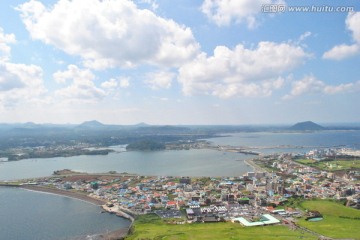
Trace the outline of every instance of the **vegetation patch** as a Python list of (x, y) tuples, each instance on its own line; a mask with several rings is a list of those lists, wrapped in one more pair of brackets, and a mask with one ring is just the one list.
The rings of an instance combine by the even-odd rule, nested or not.
[(324, 200), (313, 200), (309, 201), (304, 201), (299, 205), (304, 209), (310, 211), (316, 211), (320, 212), (323, 217), (323, 220), (318, 222), (310, 222), (303, 219), (299, 220), (298, 224), (302, 226), (327, 237), (336, 238), (343, 238), (360, 239), (360, 230), (359, 225), (360, 211), (352, 208), (346, 207), (334, 201)]
[(327, 171), (331, 171), (350, 170), (360, 169), (360, 159), (348, 158), (342, 158), (340, 159), (327, 159), (319, 161), (318, 161), (311, 159), (302, 159), (296, 160), (296, 162), (323, 170)]
[(164, 150), (165, 148), (165, 144), (158, 142), (150, 140), (144, 140), (142, 141), (131, 143), (125, 148), (128, 150), (145, 151), (149, 151)]
[(315, 160), (311, 159), (296, 159), (296, 162), (306, 165), (312, 164), (316, 162)]
[(157, 216), (153, 214), (146, 215), (140, 216), (135, 220), (133, 227), (133, 233), (126, 238), (127, 240), (140, 239), (160, 239), (183, 240), (192, 239), (196, 240), (209, 239), (237, 239), (241, 240), (252, 239), (281, 239), (317, 239), (317, 237), (308, 233), (304, 232), (291, 230), (287, 227), (282, 225), (270, 226), (250, 227), (246, 228), (237, 223), (215, 223), (207, 224), (199, 223), (175, 225), (171, 224), (167, 224)]

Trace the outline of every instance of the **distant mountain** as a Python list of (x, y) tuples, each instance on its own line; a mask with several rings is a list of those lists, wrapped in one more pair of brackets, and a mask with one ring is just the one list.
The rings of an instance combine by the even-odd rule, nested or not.
[(103, 128), (107, 126), (98, 121), (94, 120), (92, 121), (86, 121), (76, 127), (81, 128), (93, 128), (91, 129), (98, 128)]
[(290, 126), (290, 130), (299, 131), (308, 131), (321, 130), (325, 130), (326, 128), (311, 121), (304, 121), (306, 122), (301, 122), (297, 123), (291, 127)]
[(175, 126), (168, 125), (162, 126), (154, 126), (150, 125), (143, 127), (138, 127), (137, 130), (143, 133), (157, 133), (161, 134), (165, 133), (168, 134), (172, 134), (181, 132), (185, 132), (189, 131), (189, 128), (185, 127)]
[(149, 124), (142, 122), (139, 123), (134, 125), (136, 127), (144, 127), (151, 126)]

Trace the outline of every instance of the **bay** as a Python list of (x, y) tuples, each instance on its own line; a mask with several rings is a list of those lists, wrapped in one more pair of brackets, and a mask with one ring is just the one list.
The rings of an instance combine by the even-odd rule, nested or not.
[[(253, 157), (253, 156), (207, 149), (175, 150), (148, 152), (125, 151), (124, 146), (117, 146), (112, 148), (116, 151), (107, 155), (89, 156), (82, 156), (35, 159), (28, 159), (14, 162), (8, 161), (0, 162), (0, 180), (10, 180), (50, 176), (55, 170), (68, 169), (81, 172), (98, 173), (113, 171), (132, 173), (142, 175), (153, 175), (160, 176), (164, 175), (185, 176), (238, 176), (244, 173), (253, 170), (242, 161)], [(215, 145), (226, 145), (248, 147), (255, 147), (255, 151), (264, 153), (287, 152), (303, 153), (315, 148), (334, 147), (347, 147), (356, 149), (360, 149), (360, 131), (319, 131), (317, 132), (244, 132), (232, 134), (217, 138), (206, 139)]]
[(18, 240), (22, 239), (31, 240), (42, 240), (91, 239), (86, 237), (108, 232), (123, 228), (127, 228), (131, 223), (127, 220), (107, 213), (101, 213), (100, 207), (86, 202), (64, 196), (35, 192), (22, 189), (6, 187), (0, 187), (0, 239), (13, 240)]
[(301, 132), (245, 132), (223, 135), (223, 137), (206, 139), (215, 145), (226, 145), (248, 147), (252, 147), (258, 150), (255, 150), (266, 154), (284, 152), (304, 153), (315, 148), (334, 148), (343, 147), (356, 149), (360, 150), (360, 131), (356, 130), (346, 131), (327, 131)]
[(126, 152), (121, 150), (106, 155), (66, 157), (35, 159), (27, 159), (18, 161), (0, 162), (0, 180), (11, 180), (49, 176), (52, 175), (55, 170), (68, 169), (81, 172), (96, 173), (103, 173), (111, 171), (133, 173), (141, 175), (169, 176), (239, 176), (253, 169), (244, 163), (244, 160), (253, 157), (237, 153), (224, 152), (206, 149), (193, 149), (191, 150), (173, 150), (165, 151), (143, 152), (132, 151)]

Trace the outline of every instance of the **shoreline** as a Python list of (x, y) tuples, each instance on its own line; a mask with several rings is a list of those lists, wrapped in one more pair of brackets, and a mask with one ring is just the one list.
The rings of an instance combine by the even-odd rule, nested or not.
[[(116, 214), (117, 216), (130, 221), (129, 227), (124, 227), (111, 231), (98, 233), (93, 236), (98, 240), (103, 240), (107, 239), (112, 240), (125, 239), (129, 234), (131, 228), (135, 220), (131, 213), (129, 213), (124, 209), (119, 206), (116, 207), (116, 209), (107, 206), (108, 201), (104, 199), (97, 198), (85, 193), (74, 191), (39, 185), (34, 184), (16, 184), (12, 185), (2, 184), (0, 185), (6, 187), (17, 187), (25, 190), (38, 192), (63, 196), (75, 199), (99, 206), (104, 212), (112, 214)], [(255, 163), (253, 158), (243, 161), (254, 170), (253, 171), (266, 171), (259, 166)], [(63, 175), (70, 175), (85, 174), (83, 173), (79, 173), (71, 172)], [(118, 174), (123, 175), (126, 173), (119, 173), (115, 174), (105, 173), (105, 175), (109, 175), (113, 176)], [(98, 173), (97, 175), (104, 175), (104, 173)], [(83, 239), (79, 235), (79, 239)], [(94, 175), (93, 173), (88, 175)], [(137, 175), (136, 173), (132, 175)]]
[(93, 198), (87, 195), (77, 192), (73, 192), (71, 191), (54, 188), (45, 187), (36, 185), (20, 185), (17, 187), (27, 190), (48, 193), (63, 196), (72, 198), (94, 204), (98, 206), (101, 206), (107, 203), (105, 200)]
[[(107, 202), (106, 200), (94, 198), (84, 194), (77, 192), (73, 192), (66, 190), (41, 186), (33, 185), (20, 185), (16, 187), (27, 190), (44, 193), (67, 197), (75, 199), (96, 205), (100, 207), (105, 210), (104, 206)], [(127, 217), (128, 215), (119, 210), (118, 211), (124, 213), (121, 215), (117, 213), (117, 216), (128, 220), (131, 222), (129, 227), (116, 229), (110, 232), (96, 234), (98, 240), (105, 239), (112, 240), (123, 239), (127, 236), (130, 229), (134, 220), (133, 218)], [(113, 212), (107, 211), (107, 213), (111, 214)]]
[(245, 163), (253, 168), (254, 171), (264, 172), (268, 172), (267, 170), (263, 168), (258, 165), (253, 161), (255, 159), (248, 159), (244, 160)]

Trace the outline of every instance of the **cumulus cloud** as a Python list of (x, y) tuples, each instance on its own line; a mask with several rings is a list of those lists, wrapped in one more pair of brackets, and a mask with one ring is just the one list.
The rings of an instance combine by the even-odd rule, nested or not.
[(283, 99), (289, 99), (306, 94), (312, 93), (333, 94), (344, 93), (348, 93), (360, 91), (360, 81), (359, 81), (352, 83), (343, 84), (332, 86), (333, 85), (328, 85), (324, 82), (318, 79), (313, 76), (307, 76), (302, 79), (298, 81), (293, 82), (292, 87), (290, 94), (284, 96)]
[(147, 74), (145, 82), (147, 84), (153, 89), (168, 88), (172, 87), (171, 86), (172, 81), (175, 76), (176, 75), (172, 72), (164, 71), (161, 71), (157, 72), (152, 72)]
[(358, 53), (360, 49), (358, 44), (349, 45), (343, 44), (335, 46), (330, 50), (328, 51), (323, 54), (323, 58), (328, 59), (337, 60), (341, 60), (352, 56), (358, 54)]
[(127, 0), (108, 0), (104, 1), (96, 0), (61, 0), (52, 6), (47, 7), (37, 0), (32, 0), (18, 6), (23, 21), (32, 38), (53, 45), (69, 54), (79, 56), (83, 59), (86, 66), (98, 69), (102, 69), (119, 66), (132, 66), (143, 63), (147, 64), (165, 66), (178, 66), (192, 58), (198, 53), (199, 45), (195, 40), (191, 30), (184, 26), (178, 24), (172, 20), (159, 17), (147, 9), (139, 9), (134, 2)]
[(335, 46), (331, 49), (323, 54), (323, 58), (326, 59), (336, 60), (340, 60), (356, 55), (360, 53), (360, 12), (350, 12), (347, 17), (346, 20), (346, 26), (349, 31), (351, 31), (353, 40), (355, 43), (350, 45), (346, 44), (342, 44)]
[(19, 103), (24, 101), (29, 104), (42, 102), (46, 99), (44, 96), (46, 90), (43, 84), (43, 72), (41, 68), (35, 65), (16, 64), (10, 62), (11, 50), (10, 44), (16, 43), (16, 38), (14, 34), (5, 34), (2, 28), (0, 26), (0, 109), (8, 108), (16, 106)]
[(37, 66), (33, 65), (17, 64), (6, 62), (0, 63), (0, 103), (3, 107), (14, 106), (19, 102), (24, 101), (28, 103), (33, 102), (41, 102), (40, 98), (46, 93), (46, 89), (43, 85), (43, 79), (42, 81), (43, 72), (41, 68)]
[(126, 88), (130, 86), (129, 79), (129, 78), (124, 77), (120, 77), (118, 78), (112, 78), (109, 80), (102, 83), (101, 86), (102, 88), (107, 89), (112, 91), (116, 90), (120, 88)]
[(224, 46), (219, 46), (215, 48), (213, 56), (208, 56), (204, 53), (200, 54), (197, 58), (181, 67), (179, 71), (178, 81), (183, 85), (183, 91), (186, 95), (199, 94), (207, 94), (225, 98), (237, 96), (268, 96), (272, 94), (272, 90), (280, 88), (283, 84), (284, 80), (281, 75), (302, 64), (309, 55), (299, 46), (286, 43), (260, 42), (255, 49), (249, 49), (241, 44), (237, 45), (234, 49), (230, 49)]
[(201, 7), (202, 12), (211, 20), (219, 26), (225, 26), (229, 25), (233, 22), (238, 23), (246, 22), (249, 28), (254, 28), (258, 24), (257, 22), (258, 14), (261, 13), (262, 6), (266, 4), (285, 4), (285, 0), (204, 0), (204, 1)]
[(117, 80), (113, 78), (108, 81), (102, 83), (101, 86), (104, 88), (109, 89), (113, 89), (117, 88), (119, 84)]
[(12, 48), (8, 45), (16, 42), (16, 39), (14, 34), (5, 34), (2, 28), (0, 26), (0, 61), (4, 61), (9, 60), (9, 58), (11, 49)]
[(106, 96), (106, 92), (103, 89), (96, 87), (93, 81), (95, 80), (95, 75), (88, 69), (81, 69), (74, 65), (69, 65), (65, 71), (58, 71), (53, 74), (53, 77), (56, 82), (65, 84), (70, 81), (70, 84), (63, 88), (56, 91), (55, 95), (65, 100), (70, 102), (74, 101), (87, 102), (93, 102), (100, 99), (104, 98)]

